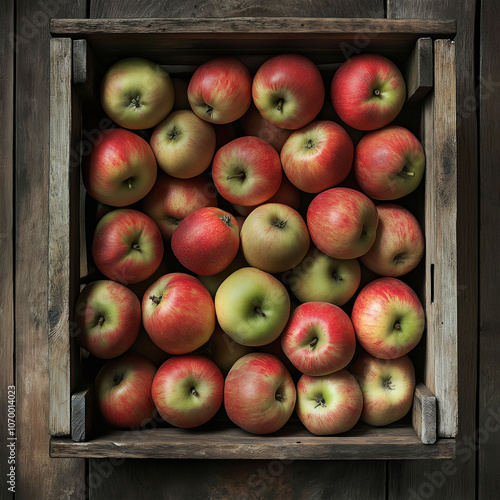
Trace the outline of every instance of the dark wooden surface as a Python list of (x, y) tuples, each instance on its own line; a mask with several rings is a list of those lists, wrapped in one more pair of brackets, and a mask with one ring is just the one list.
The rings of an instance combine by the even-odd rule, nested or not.
[[(410, 2), (404, 0), (280, 1), (196, 1), (78, 0), (73, 2), (24, 0), (2, 2), (0, 59), (1, 113), (3, 119), (0, 198), (0, 275), (1, 279), (0, 308), (2, 315), (2, 398), (15, 375), (17, 391), (17, 436), (16, 489), (19, 498), (118, 498), (204, 498), (299, 498), (392, 499), (419, 498), (488, 499), (500, 497), (498, 470), (500, 439), (500, 398), (498, 295), (496, 288), (500, 280), (498, 250), (499, 203), (500, 193), (498, 177), (500, 80), (498, 32), (499, 10), (496, 0), (422, 0)], [(456, 19), (458, 159), (458, 237), (459, 431), (456, 460), (435, 461), (348, 461), (320, 462), (246, 461), (94, 460), (49, 458), (48, 424), (47, 271), (49, 124), (49, 18), (217, 17), (221, 16), (345, 17)], [(5, 446), (0, 454), (2, 478), (7, 468)], [(8, 498), (5, 479), (1, 480), (0, 498)], [(5, 440), (5, 417), (2, 413), (0, 429)]]

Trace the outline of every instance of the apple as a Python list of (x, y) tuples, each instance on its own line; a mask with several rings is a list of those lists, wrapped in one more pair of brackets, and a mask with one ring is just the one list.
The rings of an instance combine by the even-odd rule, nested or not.
[(299, 54), (280, 54), (265, 61), (258, 69), (254, 77), (252, 85), (252, 94), (255, 105), (264, 119), (279, 128), (295, 130), (305, 126), (314, 119), (323, 106), (325, 90), (321, 74), (316, 65), (308, 58)]
[(375, 242), (369, 251), (364, 255), (360, 257), (361, 262), (370, 270), (382, 276), (398, 277), (408, 273), (417, 267), (424, 255), (425, 239), (420, 224), (414, 215), (407, 208), (391, 203), (385, 203), (377, 206), (379, 221)]
[(353, 428), (360, 418), (363, 408), (363, 396), (359, 385), (355, 377), (343, 369), (334, 373), (321, 376), (302, 375), (297, 384), (297, 395), (296, 412), (299, 419), (310, 432), (316, 435), (333, 435), (343, 433)]
[(232, 203), (247, 206), (263, 203), (276, 193), (280, 186), (282, 178), (282, 170), (279, 155), (271, 145), (262, 139), (252, 136), (244, 136), (235, 139), (220, 148), (215, 154), (212, 165), (212, 178), (216, 188), (223, 198)]
[(412, 405), (415, 386), (415, 373), (413, 364), (407, 354), (395, 359), (380, 359), (362, 352), (348, 370), (357, 378), (363, 397), (363, 408), (360, 419), (364, 422), (376, 426), (384, 426), (395, 422), (406, 416)]
[(287, 291), (281, 282), (270, 274), (256, 268), (246, 267), (233, 272), (219, 287), (214, 300), (217, 319), (222, 329), (237, 343), (248, 346), (258, 346), (270, 343), (280, 335), (286, 325), (290, 312), (290, 299)]
[(229, 372), (225, 380), (224, 395), (224, 401), (226, 412), (232, 422), (246, 431), (255, 434), (269, 434), (277, 431), (288, 421), (295, 407), (296, 391), (292, 378), (282, 363), (273, 355), (262, 353), (250, 353), (237, 360)]
[(119, 357), (106, 361), (97, 374), (95, 382), (96, 398), (101, 414), (108, 425), (119, 428), (135, 428), (144, 426), (150, 422), (155, 415), (156, 411), (151, 394), (151, 390), (157, 367), (149, 360), (137, 354), (127, 353)]
[(142, 308), (143, 326), (155, 344), (168, 353), (173, 355), (189, 353), (199, 348), (208, 341), (215, 328), (215, 317), (214, 302), (208, 291), (198, 279), (193, 276), (183, 273), (169, 273), (156, 281), (145, 293), (142, 302)]
[(353, 169), (357, 181), (363, 192), (375, 200), (394, 200), (410, 194), (418, 187), (423, 177), (425, 169), (425, 155), (421, 144), (412, 132), (402, 126), (392, 125), (365, 135), (356, 147)]
[(242, 130), (245, 135), (258, 137), (271, 144), (279, 153), (283, 145), (292, 132), (292, 131), (277, 127), (264, 119), (253, 103), (252, 103), (247, 112), (241, 117), (240, 122)]
[(238, 359), (247, 354), (253, 352), (253, 347), (245, 346), (237, 343), (230, 337), (217, 325), (209, 341), (209, 349), (210, 357), (219, 368), (224, 376), (226, 376), (232, 366)]
[(143, 198), (151, 189), (156, 181), (157, 173), (157, 167), (155, 155), (147, 142), (133, 132), (123, 129), (117, 128), (103, 131), (101, 140), (96, 144), (83, 168), (83, 179), (85, 188), (92, 197), (99, 202), (116, 207), (121, 207), (133, 204)]
[[(297, 187), (295, 187), (283, 174), (280, 186), (275, 194), (263, 203), (280, 203), (291, 207), (296, 210), (299, 210), (301, 198), (300, 191)], [(256, 207), (261, 205), (246, 206), (233, 204), (233, 208), (241, 215), (245, 217), (249, 215)]]
[(137, 338), (141, 322), (141, 308), (139, 300), (135, 294), (122, 284), (109, 280), (97, 280), (87, 285), (80, 294), (76, 302), (74, 320), (77, 327), (79, 344), (90, 353), (99, 358), (107, 359), (117, 357), (129, 349)]
[(345, 129), (337, 123), (327, 120), (316, 120), (298, 130), (294, 131), (286, 141), (282, 148), (280, 156), (283, 169), (286, 176), (297, 188), (308, 193), (318, 193), (338, 184), (346, 178), (351, 170), (354, 153), (354, 147), (351, 139)]
[(106, 114), (121, 127), (132, 129), (147, 129), (156, 126), (171, 110), (174, 103), (174, 87), (168, 73), (160, 65), (142, 58), (134, 57), (120, 60), (112, 65), (105, 73), (101, 86), (101, 104)]
[(310, 241), (308, 230), (306, 224), (299, 213), (287, 205), (276, 203), (266, 203), (254, 209), (246, 218), (242, 227), (240, 236), (243, 256), (250, 266), (258, 268), (270, 273), (276, 273), (285, 271), (297, 265), (304, 257), (309, 249)]
[(357, 339), (362, 347), (370, 354), (382, 359), (393, 359), (405, 355), (417, 345), (423, 334), (425, 326), (425, 314), (421, 302), (413, 289), (401, 280), (391, 277), (382, 277), (370, 282), (359, 292), (354, 303), (351, 316)]
[(169, 241), (174, 231), (182, 220), (191, 213), (200, 208), (217, 206), (217, 199), (215, 189), (208, 179), (198, 176), (187, 179), (179, 179), (166, 174), (162, 171), (158, 175), (156, 182), (151, 190), (142, 201), (142, 210), (151, 217), (158, 226), (164, 240)]
[(169, 114), (154, 130), (150, 140), (150, 144), (156, 157), (158, 166), (169, 175), (184, 179), (195, 177), (203, 172), (210, 166), (216, 148), (216, 136), (213, 126), (190, 110), (178, 110)]
[(187, 96), (192, 109), (196, 115), (209, 122), (220, 124), (230, 123), (240, 118), (250, 106), (252, 97), (251, 93), (252, 79), (250, 72), (243, 62), (233, 56), (213, 58), (199, 66), (191, 77), (188, 87)]
[(320, 376), (329, 374), (345, 368), (354, 356), (356, 345), (356, 339), (352, 323), (348, 315), (338, 306), (324, 302), (308, 302), (300, 305), (293, 311), (287, 324), (281, 336), (281, 343), (283, 351), (298, 370), (305, 374), (313, 376)]
[(138, 210), (123, 208), (113, 211), (102, 217), (95, 229), (92, 246), (92, 255), (95, 263), (100, 272), (109, 278), (124, 284), (138, 283), (150, 277), (158, 268), (163, 258), (164, 247), (160, 232), (153, 220)]
[(157, 368), (171, 356), (155, 344), (149, 336), (145, 329), (141, 327), (137, 336), (137, 339), (127, 352), (141, 355), (153, 362)]
[(315, 196), (307, 208), (307, 224), (312, 241), (321, 252), (338, 259), (351, 259), (359, 257), (368, 251), (375, 241), (378, 218), (377, 210), (373, 202), (361, 192), (350, 188), (334, 187)]
[(335, 73), (331, 83), (331, 100), (334, 108), (341, 120), (353, 128), (361, 130), (373, 130), (381, 128), (393, 121), (402, 109), (406, 98), (406, 87), (404, 79), (399, 69), (392, 61), (381, 55), (365, 53), (354, 56), (343, 63)]
[(354, 295), (360, 286), (361, 276), (361, 269), (357, 259), (336, 259), (325, 254), (315, 247), (311, 247), (302, 261), (289, 272), (285, 282), (298, 300), (302, 302), (312, 302), (317, 301), (328, 302), (340, 306), (346, 304)]
[(220, 370), (212, 361), (201, 355), (187, 354), (170, 358), (161, 365), (156, 374), (152, 386), (152, 397), (159, 414), (166, 422), (177, 427), (186, 428), (191, 428), (199, 426), (209, 421), (217, 412), (222, 405), (224, 386), (224, 380)]
[(172, 235), (171, 244), (173, 252), (181, 264), (194, 273), (202, 275), (212, 275), (223, 271), (234, 259), (238, 251), (240, 242), (239, 229), (235, 219), (232, 215), (216, 207), (205, 207), (194, 211), (182, 220)]

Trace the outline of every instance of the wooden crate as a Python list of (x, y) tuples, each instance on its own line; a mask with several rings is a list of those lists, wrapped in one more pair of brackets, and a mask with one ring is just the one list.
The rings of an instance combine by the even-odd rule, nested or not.
[[(456, 151), (455, 127), (456, 119), (454, 21), (366, 19), (227, 18), (223, 19), (197, 19), (51, 20), (51, 59), (49, 305), (50, 425), (52, 457), (113, 457), (283, 459), (421, 459), (454, 457), (458, 418), (457, 409)], [(359, 424), (347, 434), (329, 437), (313, 436), (297, 422), (290, 422), (279, 432), (270, 436), (253, 436), (226, 422), (214, 422), (199, 429), (186, 430), (163, 426), (135, 431), (109, 431), (92, 434), (91, 406), (92, 388), (81, 369), (81, 352), (75, 343), (72, 313), (81, 285), (93, 279), (88, 267), (85, 221), (85, 192), (81, 182), (81, 139), (92, 142), (92, 135), (99, 132), (99, 122), (92, 120), (92, 110), (97, 109), (100, 75), (110, 63), (127, 56), (143, 56), (164, 65), (171, 74), (189, 72), (200, 63), (222, 54), (240, 56), (253, 72), (269, 56), (285, 52), (297, 52), (308, 56), (326, 73), (332, 73), (349, 56), (362, 52), (378, 52), (394, 60), (406, 73), (408, 100), (403, 114), (420, 137), (427, 157), (425, 181), (412, 199), (425, 231), (426, 253), (416, 285), (424, 304), (427, 320), (426, 335), (420, 346), (421, 367), (417, 369), (418, 380), (411, 417), (397, 424), (380, 428)]]

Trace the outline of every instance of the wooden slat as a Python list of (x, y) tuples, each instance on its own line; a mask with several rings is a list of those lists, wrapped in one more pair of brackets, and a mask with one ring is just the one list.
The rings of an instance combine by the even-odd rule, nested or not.
[(436, 399), (434, 395), (424, 384), (418, 384), (415, 390), (413, 402), (413, 407), (412, 420), (413, 426), (423, 444), (434, 444), (437, 438), (436, 423), (437, 423), (436, 404)]
[(480, 182), (479, 200), (480, 206), (479, 237), (479, 263), (480, 295), (479, 310), (480, 323), (479, 348), (478, 441), (478, 499), (500, 498), (500, 477), (498, 473), (498, 451), (500, 447), (500, 371), (498, 361), (500, 357), (500, 337), (499, 302), (497, 288), (500, 281), (500, 268), (498, 254), (500, 243), (500, 176), (498, 172), (498, 159), (500, 155), (500, 123), (498, 111), (500, 107), (500, 62), (498, 56), (500, 49), (498, 34), (498, 4), (493, 1), (482, 1), (480, 14), (481, 36), (479, 75), (479, 113), (480, 123), (479, 146), (479, 172)]
[(453, 458), (455, 453), (455, 440), (440, 439), (432, 446), (423, 445), (411, 426), (380, 429), (368, 427), (360, 427), (351, 431), (347, 435), (326, 437), (312, 435), (301, 426), (294, 427), (292, 423), (286, 428), (271, 436), (256, 437), (230, 424), (219, 424), (215, 430), (187, 430), (175, 428), (150, 429), (133, 432), (129, 431), (111, 431), (103, 437), (97, 437), (89, 442), (75, 443), (68, 438), (53, 438), (51, 442), (51, 457), (73, 457), (84, 456), (96, 458), (114, 457), (143, 458), (147, 457), (185, 459), (189, 458), (267, 460), (354, 460), (359, 458), (376, 460), (397, 459), (412, 459)]
[(85, 39), (73, 40), (73, 81), (75, 88), (79, 91), (87, 106), (100, 107), (100, 85), (103, 75), (103, 70), (93, 50)]
[(413, 102), (421, 99), (433, 88), (433, 68), (434, 64), (433, 53), (433, 44), (431, 38), (426, 37), (417, 39), (415, 47), (410, 55), (406, 68), (405, 76), (407, 91), (407, 100)]
[(93, 422), (93, 409), (94, 393), (93, 386), (92, 385), (71, 395), (71, 439), (77, 442), (86, 441), (89, 437)]

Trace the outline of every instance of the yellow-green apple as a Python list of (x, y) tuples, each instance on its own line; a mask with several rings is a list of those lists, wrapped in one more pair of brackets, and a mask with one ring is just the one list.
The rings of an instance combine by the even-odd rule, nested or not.
[(124, 284), (138, 283), (150, 277), (158, 268), (162, 260), (164, 249), (162, 237), (158, 228), (151, 218), (138, 210), (123, 208), (112, 211), (104, 216), (96, 226), (92, 246), (92, 255), (95, 263), (100, 272), (109, 278)]
[(139, 300), (133, 292), (123, 285), (117, 282), (109, 280), (97, 280), (87, 285), (80, 294), (76, 302), (74, 320), (77, 326), (79, 344), (90, 353), (99, 358), (108, 359), (116, 357), (122, 354), (130, 348), (137, 338), (141, 322), (141, 309)]
[(227, 415), (233, 423), (250, 433), (257, 434), (269, 434), (275, 432), (285, 425), (294, 410), (296, 398), (296, 390), (292, 378), (282, 363), (275, 356), (264, 353), (250, 353), (237, 360), (229, 372), (225, 380), (224, 393), (224, 402)]
[(188, 82), (182, 78), (176, 77), (171, 78), (174, 89), (174, 101), (172, 111), (181, 110), (190, 110), (191, 108), (187, 96)]
[(412, 132), (402, 126), (392, 125), (366, 134), (356, 146), (353, 170), (357, 181), (362, 191), (372, 198), (378, 200), (394, 200), (410, 194), (417, 188), (423, 177), (425, 169), (425, 155), (421, 144)]
[[(263, 203), (280, 203), (291, 207), (296, 210), (299, 210), (301, 199), (300, 190), (296, 187), (283, 175), (280, 186), (275, 194)], [(249, 215), (259, 205), (247, 206), (233, 204), (234, 209), (241, 215), (245, 217)]]
[(181, 221), (172, 235), (171, 241), (172, 251), (182, 265), (194, 273), (201, 275), (209, 275), (216, 274), (224, 270), (234, 259), (238, 251), (240, 243), (239, 229), (234, 216), (223, 210), (216, 207), (205, 207), (194, 211)]
[(288, 270), (300, 263), (309, 249), (310, 243), (309, 233), (306, 224), (299, 213), (289, 206), (278, 203), (266, 203), (254, 209), (245, 219), (240, 233), (242, 253), (249, 265), (263, 270), (270, 273), (276, 273)]
[(415, 269), (420, 262), (424, 253), (425, 239), (420, 224), (414, 215), (407, 209), (399, 205), (391, 203), (377, 205), (379, 220), (375, 242), (369, 251), (364, 255), (360, 257), (361, 262), (370, 270), (382, 276), (395, 277), (401, 276)]
[(407, 414), (412, 405), (415, 383), (415, 373), (413, 363), (407, 355), (394, 359), (379, 359), (363, 351), (350, 366), (349, 370), (356, 378), (360, 386), (363, 397), (363, 408), (360, 419), (364, 422), (376, 426), (383, 426), (393, 423), (402, 418)]
[(354, 303), (351, 316), (357, 339), (362, 347), (370, 354), (382, 359), (393, 359), (405, 355), (417, 345), (423, 334), (425, 326), (425, 313), (420, 300), (414, 290), (400, 279), (391, 277), (382, 277), (370, 282), (359, 292)]
[(257, 346), (270, 343), (280, 335), (286, 324), (290, 314), (290, 300), (287, 290), (281, 282), (270, 274), (256, 268), (246, 267), (233, 272), (219, 287), (214, 299), (217, 318), (219, 324), (226, 334), (238, 343), (247, 346)]
[(244, 135), (255, 136), (260, 138), (271, 144), (279, 153), (283, 145), (292, 132), (293, 131), (277, 127), (264, 119), (253, 103), (252, 103), (247, 112), (241, 117), (240, 122)]
[(215, 152), (216, 138), (213, 126), (200, 118), (192, 110), (178, 110), (169, 114), (154, 130), (150, 140), (151, 147), (156, 157), (158, 166), (169, 175), (184, 179), (195, 177), (205, 171), (210, 165)]
[(356, 378), (345, 369), (333, 373), (321, 376), (302, 375), (297, 384), (297, 395), (296, 412), (299, 419), (310, 432), (316, 435), (333, 435), (346, 432), (353, 428), (360, 418), (363, 407), (363, 396)]
[(392, 61), (381, 55), (365, 53), (351, 57), (340, 66), (333, 77), (330, 90), (332, 103), (336, 112), (345, 123), (356, 129), (363, 130), (373, 130), (381, 128), (394, 120), (403, 107), (406, 97), (406, 87), (404, 79), (399, 69)]
[(224, 380), (220, 370), (213, 362), (204, 356), (193, 354), (186, 354), (173, 357), (164, 362), (157, 371), (152, 386), (152, 397), (159, 414), (166, 422), (177, 427), (186, 428), (193, 428), (208, 422), (217, 412), (222, 405), (224, 386)]
[(101, 139), (92, 150), (89, 161), (85, 163), (83, 170), (83, 179), (85, 187), (89, 194), (99, 202), (116, 207), (121, 207), (133, 204), (141, 199), (148, 193), (155, 183), (157, 175), (157, 167), (155, 155), (147, 142), (136, 134), (128, 130), (117, 128), (104, 131)]
[(158, 367), (171, 356), (155, 344), (149, 336), (145, 329), (141, 327), (137, 336), (137, 339), (127, 352), (141, 355), (153, 362)]
[(187, 93), (188, 99), (192, 109), (200, 118), (213, 123), (223, 124), (232, 122), (240, 118), (247, 110), (251, 103), (252, 78), (250, 72), (243, 62), (233, 56), (215, 58), (204, 63), (196, 69), (189, 82)]
[(101, 414), (108, 425), (119, 428), (136, 428), (144, 426), (149, 423), (156, 414), (156, 411), (151, 394), (152, 384), (157, 368), (151, 361), (140, 355), (131, 353), (126, 353), (119, 357), (106, 361), (97, 374), (95, 384), (97, 402)]
[(354, 295), (359, 287), (361, 279), (361, 269), (357, 259), (337, 259), (329, 256), (312, 246), (302, 261), (285, 277), (286, 282), (297, 299), (301, 302), (310, 302), (317, 301), (328, 302), (340, 306), (346, 304)]
[(260, 66), (254, 77), (252, 85), (252, 94), (255, 105), (264, 119), (279, 128), (295, 130), (304, 126), (313, 120), (322, 108), (325, 94), (323, 79), (317, 66), (308, 58), (299, 54), (280, 54), (269, 59)]
[(249, 346), (244, 346), (236, 342), (230, 337), (217, 325), (209, 341), (209, 349), (210, 357), (219, 368), (224, 376), (226, 376), (230, 369), (237, 360), (248, 353), (253, 352), (253, 348)]
[(279, 155), (271, 145), (262, 139), (252, 136), (244, 136), (235, 139), (220, 148), (215, 154), (212, 165), (212, 178), (216, 188), (223, 198), (231, 203), (248, 206), (263, 203), (276, 193), (280, 186), (282, 178), (282, 170)]
[(209, 180), (202, 176), (198, 176), (187, 179), (179, 179), (160, 172), (152, 189), (142, 201), (142, 210), (153, 219), (158, 226), (164, 240), (169, 241), (174, 231), (182, 220), (191, 213), (200, 208), (217, 206), (217, 198), (215, 190)]
[(120, 126), (130, 129), (147, 129), (156, 126), (171, 111), (174, 101), (174, 87), (168, 73), (160, 66), (152, 61), (136, 57), (120, 60), (112, 65), (105, 74), (101, 85), (101, 104), (106, 114)]
[(156, 281), (145, 293), (142, 302), (142, 315), (144, 328), (155, 344), (168, 353), (175, 355), (189, 353), (199, 348), (208, 341), (215, 328), (215, 317), (214, 302), (208, 291), (196, 277), (183, 273), (169, 273)]
[(326, 120), (316, 120), (293, 132), (284, 144), (280, 154), (280, 158), (285, 175), (297, 188), (308, 193), (318, 193), (335, 186), (345, 179), (351, 170), (354, 153), (354, 147), (351, 139), (344, 128), (335, 122)]
[(307, 224), (312, 241), (320, 251), (332, 257), (340, 259), (351, 259), (359, 257), (368, 251), (375, 241), (378, 218), (377, 210), (373, 202), (365, 195), (359, 191), (349, 188), (335, 187), (317, 194), (309, 205), (307, 212)]
[(290, 318), (281, 336), (282, 349), (295, 367), (304, 374), (315, 376), (327, 375), (345, 368), (354, 356), (356, 345), (356, 339), (352, 323), (348, 315), (338, 306), (325, 302), (308, 302), (300, 305), (291, 313)]

